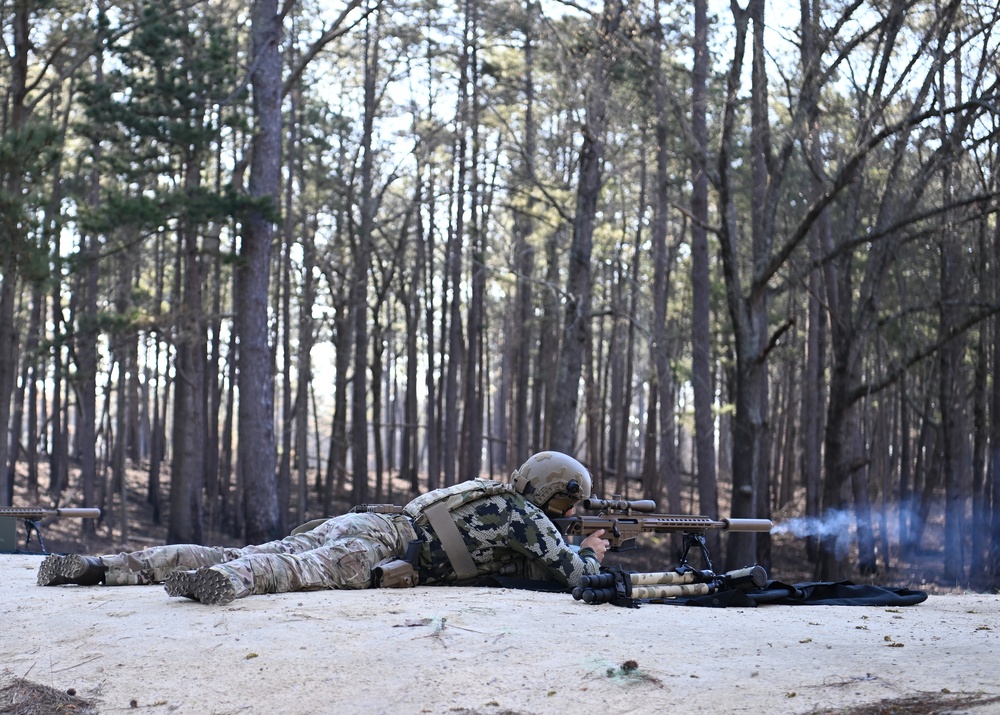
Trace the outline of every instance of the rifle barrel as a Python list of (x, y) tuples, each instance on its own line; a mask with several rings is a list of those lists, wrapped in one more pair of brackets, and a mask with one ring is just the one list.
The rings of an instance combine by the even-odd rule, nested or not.
[(730, 518), (721, 520), (727, 525), (723, 529), (734, 532), (769, 532), (773, 527), (773, 522), (768, 519), (740, 518)]

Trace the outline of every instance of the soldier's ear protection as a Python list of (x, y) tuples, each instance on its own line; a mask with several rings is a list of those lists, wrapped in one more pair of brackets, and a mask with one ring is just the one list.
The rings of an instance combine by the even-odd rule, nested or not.
[(574, 479), (566, 484), (565, 491), (556, 494), (548, 500), (544, 507), (546, 511), (563, 515), (573, 507), (580, 499), (576, 495), (580, 493), (581, 488), (577, 480)]
[[(520, 472), (515, 470), (512, 475), (512, 483), (516, 491), (526, 496), (531, 494), (537, 491), (534, 485), (527, 479), (521, 476)], [(581, 489), (579, 482), (575, 479), (571, 479), (567, 484), (564, 492), (568, 495), (573, 496), (579, 493)]]
[[(542, 509), (562, 515), (575, 505), (580, 500), (577, 496), (581, 491), (581, 487), (577, 479), (571, 479), (565, 486), (565, 490), (554, 495), (546, 502)], [(527, 497), (538, 490), (531, 482), (516, 470), (512, 475), (512, 483), (516, 491)]]

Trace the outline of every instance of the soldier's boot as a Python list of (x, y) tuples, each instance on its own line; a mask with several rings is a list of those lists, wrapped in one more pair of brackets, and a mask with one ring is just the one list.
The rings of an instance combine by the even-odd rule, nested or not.
[(184, 597), (197, 600), (194, 594), (194, 588), (191, 576), (197, 572), (191, 570), (170, 572), (166, 577), (164, 584), (165, 589), (168, 595), (172, 597)]
[(56, 555), (50, 555), (40, 565), (37, 577), (37, 586), (52, 586), (70, 584), (85, 586), (97, 585), (105, 582), (107, 568), (100, 558), (71, 554), (66, 556)]
[(209, 567), (204, 567), (193, 571), (177, 571), (168, 575), (165, 584), (166, 592), (172, 596), (185, 596), (209, 605), (223, 605), (231, 602), (237, 598), (237, 591), (229, 576), (222, 572)]

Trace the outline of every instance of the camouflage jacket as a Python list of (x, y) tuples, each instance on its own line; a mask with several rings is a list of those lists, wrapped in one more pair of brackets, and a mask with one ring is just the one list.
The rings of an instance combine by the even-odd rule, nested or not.
[[(554, 580), (568, 587), (574, 587), (582, 576), (596, 574), (601, 569), (595, 553), (590, 547), (577, 550), (570, 547), (543, 511), (516, 492), (505, 490), (499, 493), (480, 497), (455, 508), (451, 515), (477, 567), (479, 576), (502, 575), (543, 580)], [(429, 525), (417, 523), (415, 527), (419, 537), (425, 540), (418, 563), (421, 584), (440, 584), (455, 582), (457, 578), (438, 537)]]

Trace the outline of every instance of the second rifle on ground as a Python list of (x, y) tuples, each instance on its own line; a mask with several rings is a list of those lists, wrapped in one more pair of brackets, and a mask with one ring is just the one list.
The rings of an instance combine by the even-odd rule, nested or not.
[(26, 528), (25, 549), (29, 547), (32, 531), (37, 535), (42, 554), (47, 552), (40, 528), (40, 521), (46, 518), (100, 518), (101, 510), (97, 508), (66, 508), (44, 507), (0, 507), (0, 553), (11, 553), (16, 551), (16, 526), (17, 520), (22, 520)]

